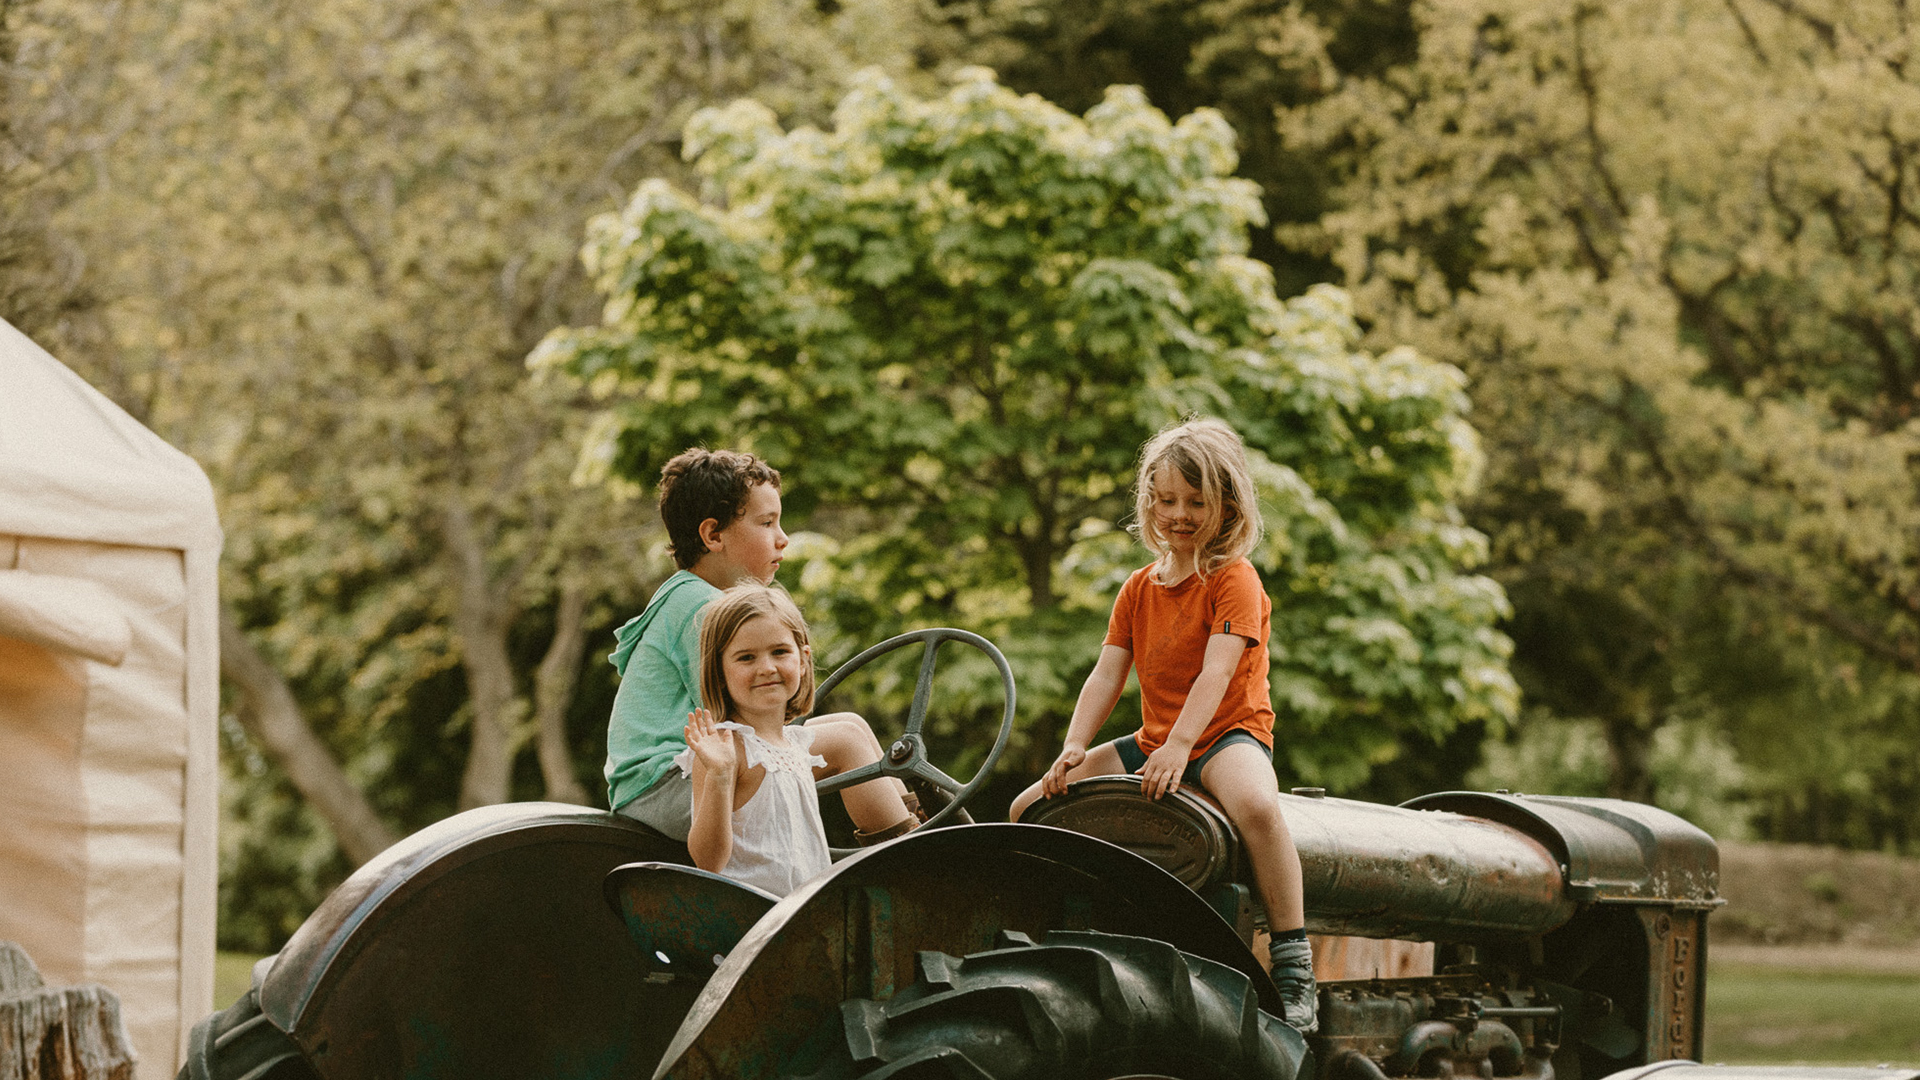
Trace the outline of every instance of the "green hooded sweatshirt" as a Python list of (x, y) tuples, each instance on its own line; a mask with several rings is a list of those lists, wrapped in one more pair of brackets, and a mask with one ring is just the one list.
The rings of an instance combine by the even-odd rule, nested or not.
[(657, 588), (644, 611), (616, 631), (617, 646), (610, 658), (621, 678), (610, 716), (606, 768), (610, 806), (617, 810), (647, 790), (671, 769), (671, 758), (685, 748), (683, 732), (689, 714), (700, 702), (698, 668), (700, 613), (720, 591), (694, 573), (682, 569)]

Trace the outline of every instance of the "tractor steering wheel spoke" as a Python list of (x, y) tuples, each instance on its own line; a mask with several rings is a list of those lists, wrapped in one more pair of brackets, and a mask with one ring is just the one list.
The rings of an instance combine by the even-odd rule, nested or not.
[(928, 761), (920, 760), (911, 767), (909, 772), (912, 777), (933, 785), (951, 796), (956, 795), (967, 786), (963, 783), (955, 779)]
[[(816, 792), (825, 795), (883, 776), (898, 777), (939, 791), (943, 804), (927, 819), (926, 826), (971, 821), (962, 808), (982, 786), (1009, 741), (1016, 702), (1013, 674), (1004, 656), (990, 641), (974, 633), (952, 628), (930, 628), (902, 634), (867, 649), (839, 667), (819, 685), (815, 695), (816, 704), (854, 672), (880, 656), (916, 642), (923, 644), (923, 651), (911, 703), (900, 736), (890, 744), (880, 760), (816, 782)], [(998, 669), (1004, 697), (1004, 708), (994, 743), (971, 778), (963, 782), (928, 762), (922, 732), (932, 699), (938, 647), (950, 639), (983, 651)]]
[(908, 735), (918, 735), (922, 729), (930, 701), (936, 666), (937, 650), (944, 638), (937, 636), (928, 636), (925, 640), (922, 661), (907, 719), (902, 732)]
[(883, 759), (843, 773), (839, 773), (816, 781), (816, 792), (821, 795), (833, 793), (888, 774), (887, 762)]

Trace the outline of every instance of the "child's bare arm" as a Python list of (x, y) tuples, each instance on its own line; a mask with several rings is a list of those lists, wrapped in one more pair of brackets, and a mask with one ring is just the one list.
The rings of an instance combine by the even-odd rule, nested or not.
[(693, 752), (693, 810), (688, 842), (689, 852), (698, 868), (718, 873), (731, 858), (732, 836), (731, 822), (739, 767), (733, 732), (718, 729), (710, 712), (702, 708), (690, 714), (684, 733), (687, 744)]
[(1165, 743), (1150, 754), (1142, 772), (1143, 792), (1155, 799), (1178, 790), (1194, 744), (1218, 711), (1234, 671), (1245, 649), (1252, 644), (1249, 639), (1233, 634), (1213, 634), (1208, 638), (1201, 671), (1195, 680)]
[(1077, 700), (1061, 752), (1042, 780), (1042, 792), (1049, 797), (1066, 792), (1066, 772), (1081, 763), (1092, 740), (1111, 713), (1124, 689), (1131, 664), (1131, 651), (1105, 643), (1095, 667), (1086, 680)]

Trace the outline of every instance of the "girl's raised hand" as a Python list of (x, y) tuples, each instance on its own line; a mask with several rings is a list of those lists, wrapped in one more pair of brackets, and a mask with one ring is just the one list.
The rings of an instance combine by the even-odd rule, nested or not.
[(736, 743), (731, 732), (719, 729), (710, 711), (704, 708), (697, 708), (690, 713), (684, 732), (685, 740), (699, 762), (709, 770), (730, 774), (736, 770)]

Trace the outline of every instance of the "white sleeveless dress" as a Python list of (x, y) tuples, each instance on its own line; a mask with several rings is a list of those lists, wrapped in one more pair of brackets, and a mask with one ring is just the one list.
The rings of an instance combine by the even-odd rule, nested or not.
[[(831, 863), (811, 769), (827, 765), (824, 758), (811, 752), (813, 732), (803, 726), (786, 725), (784, 745), (763, 739), (747, 725), (721, 721), (716, 728), (740, 733), (747, 768), (762, 767), (767, 775), (748, 803), (734, 810), (732, 855), (721, 874), (782, 897), (829, 868)], [(692, 752), (689, 747), (673, 759), (685, 775), (691, 776)]]

